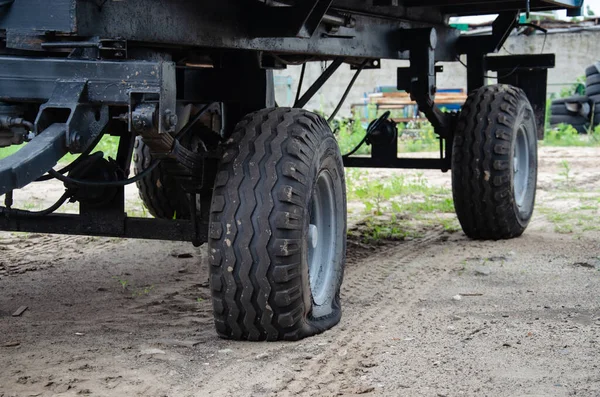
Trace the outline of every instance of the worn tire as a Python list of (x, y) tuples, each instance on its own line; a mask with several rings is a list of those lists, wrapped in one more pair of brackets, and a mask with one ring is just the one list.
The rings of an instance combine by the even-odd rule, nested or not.
[(564, 104), (560, 104), (554, 105), (554, 103), (551, 107), (550, 111), (551, 117), (556, 116), (575, 116), (579, 113), (568, 110)]
[[(174, 218), (185, 219), (189, 218), (189, 201), (186, 194), (176, 183), (173, 177), (168, 174), (161, 164), (145, 177), (136, 183), (142, 201), (152, 216), (162, 219), (172, 219)], [(141, 137), (137, 137), (135, 142), (133, 158), (134, 172), (137, 176), (152, 164), (152, 158), (149, 147), (144, 143)]]
[(580, 127), (586, 126), (590, 124), (590, 120), (589, 118), (577, 115), (575, 116), (567, 116), (552, 115), (550, 118), (550, 125), (555, 126), (561, 124), (567, 124), (576, 127), (577, 131), (581, 133)]
[[(337, 143), (327, 123), (318, 115), (300, 109), (274, 108), (259, 111), (246, 116), (236, 127), (234, 134), (226, 143), (215, 183), (211, 211), (208, 246), (215, 325), (220, 337), (238, 340), (296, 340), (323, 332), (338, 323), (341, 317), (340, 294), (346, 247), (346, 201), (343, 163)], [(335, 185), (335, 227), (329, 227), (334, 251), (333, 260), (327, 263), (327, 300), (318, 305), (312, 293), (308, 262), (308, 237), (313, 195), (317, 181), (325, 172)]]
[(588, 76), (586, 79), (586, 86), (590, 86), (598, 84), (600, 84), (600, 74), (595, 74)]
[(589, 103), (590, 100), (587, 95), (577, 95), (563, 98), (559, 98), (552, 101), (552, 106), (560, 104), (571, 103)]
[[(591, 96), (595, 96), (600, 95), (600, 84), (592, 84), (594, 85), (590, 85), (586, 86), (586, 94), (591, 97)], [(594, 75), (596, 76), (600, 76), (600, 75)]]
[(588, 66), (585, 70), (586, 77), (588, 77), (592, 76), (596, 74), (600, 74), (599, 68), (598, 70), (599, 63), (595, 63), (595, 64)]
[[(536, 125), (533, 110), (524, 92), (520, 89), (507, 85), (493, 85), (478, 89), (470, 94), (459, 116), (453, 148), (452, 173), (453, 195), (457, 216), (466, 235), (474, 239), (489, 239), (493, 240), (513, 238), (521, 235), (527, 227), (533, 213), (537, 176), (537, 142)], [(527, 161), (523, 161), (523, 174), (516, 176), (515, 167), (515, 148), (525, 151), (518, 153), (523, 157), (527, 153)]]

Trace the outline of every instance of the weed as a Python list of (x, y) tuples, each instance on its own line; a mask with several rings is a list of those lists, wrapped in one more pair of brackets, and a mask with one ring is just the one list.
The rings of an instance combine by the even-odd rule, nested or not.
[(548, 146), (579, 147), (592, 146), (596, 146), (600, 145), (600, 128), (590, 129), (588, 134), (579, 134), (577, 130), (570, 125), (564, 124), (560, 124), (554, 128), (546, 130), (543, 145)]
[(434, 221), (435, 224), (438, 224), (442, 226), (444, 230), (445, 231), (449, 233), (455, 233), (460, 231), (461, 227), (456, 217), (446, 217), (448, 218), (437, 217)]
[[(600, 226), (597, 222), (597, 218), (598, 206), (590, 205), (582, 205), (572, 208), (568, 211), (564, 211), (547, 207), (542, 207), (538, 208), (538, 212), (544, 215), (548, 221), (554, 225), (554, 231), (563, 234), (570, 234), (575, 233), (580, 234), (587, 231), (596, 231), (600, 230)], [(589, 197), (579, 201), (590, 201)], [(576, 196), (571, 196), (571, 198), (579, 198)]]
[(127, 280), (119, 278), (118, 276), (113, 276), (113, 279), (117, 280), (119, 284), (120, 284), (123, 291), (125, 291), (127, 288), (129, 284)]
[(132, 297), (138, 297), (147, 295), (154, 289), (154, 285), (149, 285), (151, 286), (140, 287), (142, 288), (136, 288), (132, 294)]
[(348, 197), (359, 201), (363, 204), (365, 216), (357, 229), (348, 234), (352, 237), (358, 237), (366, 243), (372, 243), (379, 240), (401, 240), (411, 237), (419, 237), (418, 231), (424, 225), (428, 227), (434, 227), (440, 225), (449, 232), (459, 231), (460, 227), (454, 215), (454, 207), (450, 190), (445, 188), (430, 186), (423, 173), (417, 173), (411, 176), (400, 175), (386, 178), (368, 179), (369, 174), (362, 171), (358, 172), (350, 170), (348, 174)]
[(571, 170), (570, 164), (566, 160), (562, 160), (560, 164), (561, 169), (559, 173), (559, 175), (563, 177), (564, 179), (564, 185), (569, 186), (571, 182), (570, 174)]

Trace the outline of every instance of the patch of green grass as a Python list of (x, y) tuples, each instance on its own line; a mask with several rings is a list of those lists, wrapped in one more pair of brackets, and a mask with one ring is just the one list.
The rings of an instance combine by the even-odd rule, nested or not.
[(121, 278), (117, 276), (113, 276), (113, 280), (114, 279), (118, 282), (121, 287), (122, 291), (125, 291), (129, 285), (129, 282), (125, 279), (121, 279)]
[(436, 197), (426, 196), (423, 201), (413, 201), (401, 204), (399, 203), (394, 203), (392, 207), (396, 212), (406, 212), (414, 214), (421, 213), (454, 213), (455, 211), (452, 197)]
[(581, 233), (587, 231), (600, 231), (600, 225), (597, 221), (598, 217), (598, 206), (588, 205), (582, 205), (566, 211), (547, 207), (542, 207), (538, 208), (538, 212), (544, 215), (548, 221), (554, 225), (554, 231), (561, 234), (566, 234)]
[(442, 226), (445, 231), (449, 233), (455, 233), (461, 231), (462, 229), (458, 220), (455, 216), (451, 217), (447, 217), (445, 218), (439, 217), (437, 217), (433, 222)]
[[(439, 140), (430, 123), (426, 122), (419, 125), (418, 128), (407, 130), (405, 124), (400, 123), (396, 126), (398, 133), (398, 153), (433, 151), (439, 150)], [(366, 127), (360, 115), (357, 113), (351, 118), (336, 119), (331, 124), (331, 128), (335, 135), (342, 154), (346, 154), (352, 151), (364, 138), (366, 134)], [(364, 143), (354, 155), (369, 155), (371, 152), (371, 147)], [(370, 114), (368, 123), (381, 115)], [(393, 112), (390, 118), (394, 118)]]
[(7, 157), (15, 153), (19, 150), (24, 146), (24, 144), (22, 145), (15, 145), (7, 147), (1, 148), (0, 149), (0, 159), (6, 158)]
[(416, 152), (430, 152), (439, 150), (439, 145), (440, 145), (438, 137), (435, 133), (433, 127), (430, 123), (425, 123), (422, 127), (416, 130), (412, 130), (410, 134), (407, 131), (399, 129), (399, 152), (403, 153), (407, 152), (411, 153)]
[(139, 288), (135, 288), (133, 292), (132, 293), (132, 297), (138, 297), (147, 295), (154, 289), (154, 285), (150, 285), (150, 286), (141, 287)]
[[(116, 158), (117, 153), (118, 149), (119, 137), (115, 137), (107, 135), (104, 135), (94, 150), (94, 152), (103, 151), (106, 158), (111, 157)], [(3, 148), (0, 148), (0, 159), (5, 158), (15, 153), (26, 145), (24, 144), (20, 145), (16, 145)], [(80, 155), (76, 154), (66, 154), (60, 161), (60, 163), (70, 163)]]
[(587, 134), (579, 134), (571, 125), (561, 124), (556, 127), (546, 131), (542, 145), (547, 146), (578, 147), (591, 147), (600, 145), (600, 126), (598, 126), (594, 129), (590, 129)]
[(409, 221), (397, 218), (394, 214), (390, 217), (368, 217), (361, 222), (354, 228), (347, 233), (350, 238), (358, 239), (365, 244), (376, 244), (383, 241), (400, 241), (409, 238), (420, 238), (422, 235), (415, 226)]
[(378, 240), (402, 240), (408, 237), (419, 237), (423, 228), (441, 226), (449, 232), (454, 232), (461, 229), (454, 214), (454, 207), (450, 189), (430, 185), (421, 172), (408, 176), (400, 175), (384, 178), (370, 178), (368, 171), (348, 170), (347, 177), (348, 199), (354, 201), (358, 201), (364, 205), (363, 218), (356, 230), (348, 234), (353, 237), (360, 237), (364, 242), (371, 243)]

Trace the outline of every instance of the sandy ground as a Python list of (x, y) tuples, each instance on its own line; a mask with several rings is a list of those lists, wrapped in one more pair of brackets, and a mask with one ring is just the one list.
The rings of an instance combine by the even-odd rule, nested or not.
[[(600, 189), (600, 149), (542, 148), (537, 210), (531, 226), (523, 237), (512, 241), (484, 242), (470, 241), (461, 233), (448, 233), (439, 228), (423, 230), (423, 237), (371, 247), (351, 241), (343, 291), (344, 316), (339, 326), (321, 335), (295, 343), (241, 343), (217, 339), (213, 328), (204, 249), (181, 243), (22, 234), (0, 233), (0, 396), (338, 396), (599, 396), (600, 390), (600, 233), (598, 224)], [(61, 187), (46, 185), (20, 193), (15, 199), (35, 208), (61, 195)], [(424, 175), (431, 183), (449, 186), (449, 175), (428, 171)], [(130, 208), (142, 213), (136, 202), (134, 189), (127, 193)], [(22, 305), (29, 307), (19, 318), (10, 315)], [(380, 171), (372, 177), (385, 177), (401, 171)], [(564, 215), (566, 220), (553, 219), (552, 214)], [(564, 159), (571, 170), (565, 176)]]

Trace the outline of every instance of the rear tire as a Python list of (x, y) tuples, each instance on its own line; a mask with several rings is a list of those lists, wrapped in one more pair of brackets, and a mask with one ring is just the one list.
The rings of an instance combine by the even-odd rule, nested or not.
[(507, 85), (493, 85), (478, 89), (470, 94), (460, 114), (453, 149), (452, 177), (453, 195), (457, 216), (466, 235), (474, 239), (489, 239), (493, 240), (513, 238), (521, 235), (527, 227), (533, 212), (535, 198), (537, 175), (537, 133), (533, 110), (524, 92), (520, 89)]
[(215, 183), (211, 211), (208, 247), (215, 323), (218, 334), (224, 338), (239, 340), (296, 340), (323, 332), (338, 323), (341, 317), (340, 294), (346, 247), (346, 196), (343, 164), (337, 143), (328, 125), (320, 116), (300, 109), (276, 108), (258, 111), (247, 116), (237, 125), (232, 138), (227, 141)]
[[(186, 194), (176, 181), (174, 177), (168, 174), (164, 168), (164, 164), (161, 164), (146, 176), (136, 183), (140, 197), (145, 206), (153, 217), (161, 219), (189, 219), (189, 200)], [(141, 137), (137, 137), (134, 148), (133, 161), (135, 175), (138, 175), (148, 168), (152, 162), (152, 158), (149, 147), (144, 143)]]

